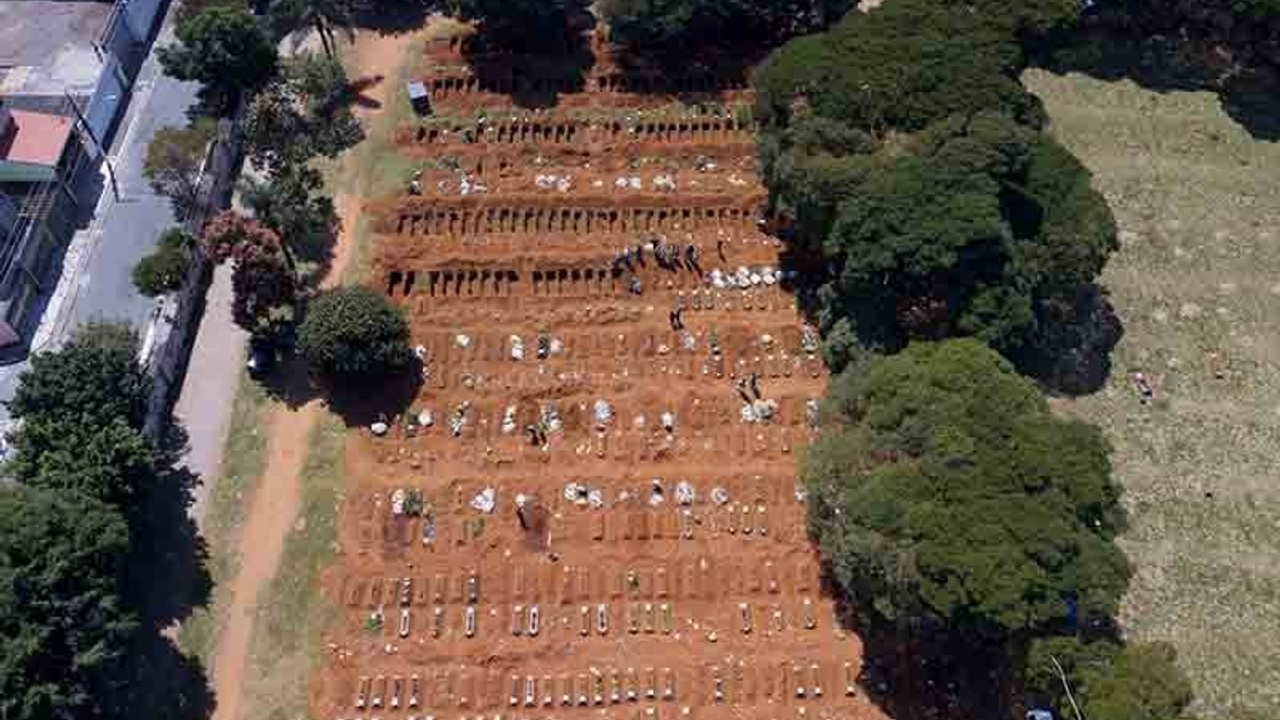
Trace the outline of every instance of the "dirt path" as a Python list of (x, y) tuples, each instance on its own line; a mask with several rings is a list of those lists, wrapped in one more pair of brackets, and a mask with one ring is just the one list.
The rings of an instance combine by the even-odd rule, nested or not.
[[(306, 458), (309, 438), (322, 409), (318, 399), (294, 410), (282, 404), (273, 411), (268, 444), (268, 460), (238, 541), (241, 567), (232, 587), (225, 628), (218, 640), (212, 671), (217, 703), (214, 720), (242, 720), (243, 688), (259, 594), (266, 588), (276, 573), (289, 530), (294, 527), (301, 502), (301, 471)], [(413, 35), (385, 36), (361, 33), (356, 42), (357, 65), (362, 75), (391, 75)], [(354, 250), (349, 234), (355, 228), (363, 202), (358, 195), (342, 194), (335, 200), (344, 226), (334, 250), (333, 262), (322, 286), (330, 288), (340, 282)], [(384, 105), (390, 87), (384, 82), (371, 87), (365, 94)], [(354, 170), (354, 154), (348, 154), (343, 171), (346, 175)], [(368, 118), (381, 110), (374, 108), (357, 108), (358, 115)]]

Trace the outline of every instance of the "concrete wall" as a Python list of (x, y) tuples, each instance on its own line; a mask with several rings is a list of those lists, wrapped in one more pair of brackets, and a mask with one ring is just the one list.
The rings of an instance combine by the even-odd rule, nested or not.
[[(144, 432), (154, 439), (160, 438), (167, 429), (172, 405), (180, 389), (203, 312), (206, 293), (212, 276), (212, 264), (204, 254), (196, 250), (195, 259), (181, 289), (167, 298), (161, 310), (162, 316), (153, 325), (155, 332), (148, 347), (144, 348), (144, 362), (155, 376)], [(196, 208), (183, 222), (184, 229), (195, 237), (201, 233), (208, 219), (219, 211), (229, 207), (241, 153), (241, 127), (245, 106), (242, 101), (230, 119), (221, 120), (201, 179), (199, 200)]]

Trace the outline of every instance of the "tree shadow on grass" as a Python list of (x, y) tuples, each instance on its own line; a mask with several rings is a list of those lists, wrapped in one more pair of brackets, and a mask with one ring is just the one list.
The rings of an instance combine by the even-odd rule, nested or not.
[(322, 396), (322, 389), (312, 376), (305, 361), (295, 353), (290, 343), (286, 343), (279, 349), (279, 357), (272, 367), (256, 379), (272, 400), (283, 404), (291, 410), (296, 410)]
[(1044, 304), (1039, 314), (1039, 331), (1032, 346), (1009, 354), (1019, 371), (1039, 381), (1048, 392), (1069, 396), (1093, 394), (1104, 387), (1112, 370), (1111, 354), (1124, 335), (1124, 327), (1111, 302), (1106, 289), (1095, 283), (1080, 287), (1069, 303)]
[(183, 653), (169, 637), (153, 632), (148, 632), (139, 636), (130, 650), (130, 663), (127, 676), (126, 699), (129, 709), (125, 715), (130, 720), (206, 720), (212, 716), (217, 703), (206, 669), (200, 659)]
[(1148, 28), (1143, 21), (1125, 22), (1105, 15), (1087, 17), (1078, 29), (1055, 38), (1033, 63), (1056, 73), (1077, 72), (1107, 81), (1131, 80), (1144, 88), (1158, 92), (1205, 91), (1215, 92), (1225, 112), (1255, 138), (1274, 141), (1280, 139), (1280, 69), (1264, 60), (1242, 59), (1222, 50), (1222, 43), (1187, 30), (1166, 32), (1161, 27)]
[(203, 720), (211, 716), (215, 702), (208, 678), (201, 661), (183, 653), (169, 636), (173, 626), (189, 617), (195, 608), (208, 606), (214, 586), (208, 568), (209, 550), (189, 512), (201, 478), (177, 462), (187, 448), (187, 434), (179, 424), (173, 422), (158, 449), (160, 472), (130, 521), (131, 542), (124, 601), (138, 614), (140, 623), (130, 647), (126, 663), (126, 717), (142, 720)]
[(376, 421), (391, 422), (408, 412), (423, 386), (422, 365), (415, 359), (409, 368), (371, 378), (323, 378), (312, 372), (303, 358), (290, 349), (286, 349), (275, 366), (258, 380), (271, 398), (295, 410), (317, 399), (323, 399), (328, 408), (340, 417), (347, 427), (367, 427)]
[(139, 508), (131, 518), (131, 554), (128, 565), (130, 595), (125, 599), (138, 610), (144, 622), (158, 631), (187, 618), (195, 608), (207, 605), (211, 597), (213, 583), (207, 567), (209, 555), (205, 541), (189, 512), (195, 500), (194, 492), (203, 480), (188, 468), (176, 463), (187, 447), (187, 432), (177, 423), (172, 423), (158, 450), (160, 469), (155, 482), (148, 490)]

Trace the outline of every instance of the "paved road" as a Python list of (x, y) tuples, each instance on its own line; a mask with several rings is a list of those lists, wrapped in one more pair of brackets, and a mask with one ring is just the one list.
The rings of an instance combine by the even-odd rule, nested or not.
[[(146, 325), (156, 301), (139, 295), (131, 281), (129, 272), (138, 259), (152, 251), (160, 234), (176, 223), (169, 200), (152, 192), (142, 173), (147, 148), (156, 131), (165, 127), (186, 125), (186, 109), (194, 102), (200, 84), (180, 82), (164, 75), (153, 53), (144, 63), (135, 86), (133, 100), (120, 126), (112, 152), (122, 199), (116, 203), (108, 190), (106, 205), (100, 216), (100, 236), (95, 243), (79, 280), (69, 315), (69, 328), (93, 319), (124, 319), (141, 328)], [(167, 26), (157, 44), (166, 44), (171, 33)]]
[[(160, 234), (175, 223), (168, 199), (154, 194), (142, 174), (146, 150), (157, 129), (186, 124), (185, 111), (195, 100), (199, 84), (177, 81), (164, 75), (152, 50), (141, 67), (126, 114), (119, 123), (110, 151), (121, 194), (119, 201), (106, 185), (89, 228), (76, 233), (69, 246), (61, 277), (41, 320), (32, 345), (35, 350), (53, 347), (75, 327), (89, 320), (124, 320), (135, 326), (144, 337), (156, 302), (137, 293), (130, 279), (130, 270), (137, 260), (152, 251)], [(25, 362), (0, 368), (0, 401), (11, 399), (15, 390), (18, 376), (27, 367)], [(171, 20), (178, 6), (172, 4), (154, 46), (166, 45), (174, 39)], [(8, 419), (7, 410), (0, 404), (0, 423)]]

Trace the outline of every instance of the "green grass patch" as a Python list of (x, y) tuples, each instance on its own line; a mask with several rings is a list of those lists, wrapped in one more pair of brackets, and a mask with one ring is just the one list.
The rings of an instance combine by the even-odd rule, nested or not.
[(260, 595), (249, 652), (243, 707), (245, 720), (290, 720), (307, 717), (307, 694), (311, 673), (324, 658), (321, 643), (336, 608), (320, 589), (321, 572), (333, 561), (336, 545), (338, 508), (346, 483), (344, 456), (345, 427), (336, 416), (325, 414), (316, 425), (309, 440), (309, 452), (301, 473), (301, 511), (286, 539), (281, 562), (274, 578)]
[(213, 596), (209, 605), (198, 609), (182, 625), (178, 641), (183, 650), (202, 659), (207, 665), (212, 662), (232, 581), (238, 571), (239, 561), (237, 536), (265, 466), (271, 402), (263, 387), (242, 372), (235, 398), (220, 478), (205, 478), (210, 488), (202, 527), (204, 537), (210, 552), (208, 567), (214, 586)]
[[(1101, 278), (1126, 329), (1114, 353), (1112, 375), (1103, 391), (1060, 406), (1103, 427), (1113, 444), (1115, 473), (1125, 487), (1132, 527), (1120, 541), (1136, 565), (1136, 576), (1121, 613), (1126, 633), (1139, 640), (1166, 640), (1178, 647), (1180, 662), (1196, 683), (1198, 715), (1213, 719), (1241, 706), (1280, 708), (1280, 655), (1274, 644), (1280, 622), (1280, 412), (1280, 335), (1274, 331), (1280, 300), (1280, 145), (1254, 138), (1228, 116), (1213, 93), (1147, 91), (1128, 81), (1106, 82), (1078, 75), (1058, 76), (1034, 70), (1023, 81), (1043, 99), (1051, 117), (1051, 131), (1093, 171), (1119, 222), (1122, 247)], [(1142, 405), (1131, 378), (1135, 372), (1143, 372), (1156, 385), (1157, 401)]]
[[(424, 50), (424, 40), (417, 40), (409, 46), (399, 67), (380, 81), (387, 89), (384, 107), (365, 127), (366, 139), (350, 152), (355, 153), (350, 171), (337, 174), (332, 184), (334, 191), (354, 195), (366, 201), (402, 191), (407, 186), (413, 172), (423, 161), (397, 151), (395, 137), (397, 129), (414, 118), (415, 114), (403, 89), (408, 78), (419, 74), (428, 64)], [(351, 233), (352, 255), (343, 278), (344, 284), (358, 284), (368, 277), (371, 267), (371, 255), (368, 247), (373, 223), (362, 215), (353, 227), (345, 229)], [(356, 70), (351, 69), (352, 77), (358, 77)]]

